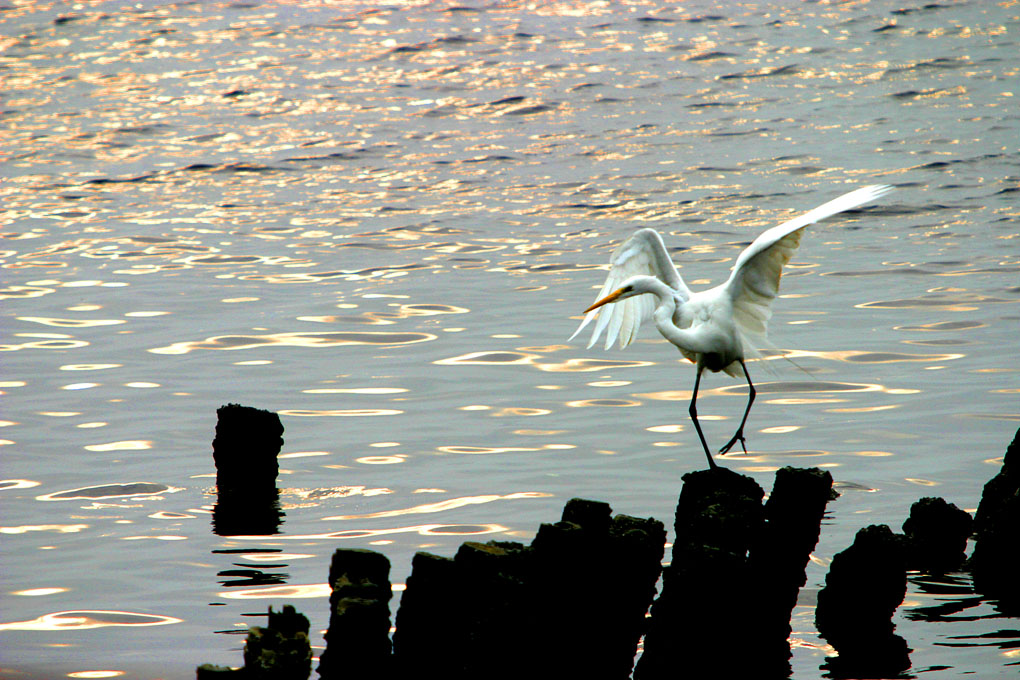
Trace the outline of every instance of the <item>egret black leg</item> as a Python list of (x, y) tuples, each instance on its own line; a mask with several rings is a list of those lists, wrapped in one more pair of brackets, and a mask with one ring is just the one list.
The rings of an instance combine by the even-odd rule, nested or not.
[(689, 408), (689, 414), (693, 422), (700, 440), (703, 446), (709, 465), (710, 469), (715, 469), (718, 467), (713, 458), (710, 452), (705, 438), (698, 420), (696, 408), (696, 401), (701, 378), (703, 369), (699, 364), (696, 370), (696, 378), (693, 392)]
[(756, 395), (756, 391), (743, 361), (739, 361), (742, 368), (749, 387), (749, 398), (740, 424), (735, 434), (720, 450), (719, 454), (725, 454), (739, 441), (745, 454), (747, 453), (745, 439), (743, 431), (748, 415)]

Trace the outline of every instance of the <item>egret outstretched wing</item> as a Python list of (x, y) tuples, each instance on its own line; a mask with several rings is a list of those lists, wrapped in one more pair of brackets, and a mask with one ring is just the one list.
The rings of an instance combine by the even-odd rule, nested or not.
[[(610, 260), (611, 268), (604, 285), (596, 299), (600, 299), (619, 288), (622, 282), (635, 275), (647, 275), (656, 277), (675, 291), (681, 300), (686, 301), (691, 295), (671, 259), (659, 234), (651, 228), (644, 228), (637, 231), (615, 250)], [(607, 331), (605, 346), (607, 350), (618, 338), (620, 348), (626, 347), (636, 336), (640, 325), (651, 317), (657, 304), (652, 296), (639, 296), (630, 298), (606, 309), (589, 311), (570, 339), (574, 338), (593, 320), (598, 317), (588, 347), (594, 346), (603, 332)]]
[(804, 228), (837, 213), (855, 208), (884, 196), (894, 189), (887, 185), (870, 185), (841, 196), (793, 219), (763, 232), (739, 255), (729, 278), (722, 286), (730, 295), (733, 306), (733, 316), (741, 332), (759, 347), (767, 347), (767, 323), (772, 314), (771, 304), (777, 294), (783, 266), (788, 262), (799, 245)]

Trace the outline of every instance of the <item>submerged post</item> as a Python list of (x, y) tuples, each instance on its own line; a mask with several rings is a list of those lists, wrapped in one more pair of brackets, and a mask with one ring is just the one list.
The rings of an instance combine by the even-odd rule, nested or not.
[(1020, 567), (1017, 560), (1018, 536), (1017, 528), (1020, 524), (1020, 428), (1006, 451), (1000, 471), (985, 485), (975, 519), (975, 547), (969, 563), (974, 579), (975, 588), (978, 592), (999, 599), (999, 608), (1014, 615), (1020, 611)]
[(283, 513), (279, 507), (276, 483), (278, 472), (277, 458), (283, 443), (282, 436), (284, 429), (277, 413), (236, 404), (228, 404), (218, 409), (215, 438), (212, 443), (214, 460), (217, 471), (217, 500), (213, 514), (213, 529), (217, 535), (268, 535), (277, 533)]
[(851, 546), (834, 556), (825, 580), (825, 587), (819, 592), (815, 620), (819, 634), (839, 652), (839, 656), (830, 658), (826, 666), (841, 677), (892, 677), (910, 667), (909, 650), (904, 639), (894, 633), (893, 614), (904, 598), (906, 591), (906, 557), (902, 537), (895, 535), (887, 525), (872, 525), (860, 530)]
[(244, 651), (245, 677), (263, 680), (306, 680), (311, 672), (312, 653), (308, 635), (309, 631), (309, 620), (290, 605), (284, 605), (280, 612), (276, 612), (270, 607), (268, 613), (268, 622), (266, 627), (254, 627), (250, 628)]

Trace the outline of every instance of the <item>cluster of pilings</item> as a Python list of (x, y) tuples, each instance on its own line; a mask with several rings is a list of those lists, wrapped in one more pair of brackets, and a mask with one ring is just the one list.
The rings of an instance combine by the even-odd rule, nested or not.
[(322, 678), (411, 678), (425, 670), (447, 679), (544, 677), (627, 678), (642, 633), (645, 614), (660, 572), (665, 540), (664, 526), (656, 520), (615, 515), (606, 503), (574, 499), (566, 504), (561, 522), (542, 525), (530, 545), (514, 542), (464, 543), (452, 559), (423, 552), (416, 554), (397, 615), (392, 654), (389, 647), (388, 562), (376, 552), (340, 549), (334, 553), (329, 576), (333, 592), (327, 644), (318, 669)]
[[(530, 545), (514, 542), (464, 543), (453, 558), (422, 552), (415, 555), (390, 642), (390, 562), (379, 552), (337, 549), (330, 567), (330, 624), (318, 671), (325, 680), (348, 678), (406, 680), (424, 671), (447, 678), (587, 678), (654, 680), (679, 676), (716, 677), (720, 668), (732, 675), (788, 677), (790, 620), (828, 501), (836, 497), (829, 472), (788, 467), (778, 470), (769, 498), (753, 479), (724, 468), (685, 474), (675, 516), (672, 560), (661, 568), (666, 532), (659, 521), (613, 514), (607, 503), (577, 499), (567, 502), (560, 522), (542, 525)], [(925, 498), (915, 503), (899, 535), (883, 524), (863, 528), (848, 548), (834, 556), (815, 610), (818, 633), (840, 653), (825, 664), (831, 677), (880, 677), (898, 674), (910, 667), (908, 643), (895, 634), (892, 616), (905, 595), (907, 569), (939, 574), (970, 569), (978, 592), (997, 599), (1004, 612), (1020, 609), (1020, 591), (1014, 556), (1020, 512), (1020, 430), (998, 475), (986, 485), (976, 518), (939, 498)], [(278, 658), (297, 660), (294, 625), (279, 623), (289, 632), (277, 636), (253, 628), (244, 657), (258, 678), (307, 678), (293, 663), (276, 672), (267, 661), (281, 644), (293, 652)], [(279, 433), (271, 423), (262, 433), (279, 447)], [(977, 539), (973, 556), (966, 561), (965, 546), (972, 534)], [(226, 670), (200, 667), (200, 674)], [(642, 638), (644, 650), (632, 668)], [(224, 473), (217, 456), (218, 483)], [(655, 600), (660, 571), (662, 592)]]
[(452, 559), (418, 552), (397, 614), (394, 638), (394, 664), (400, 678), (410, 677), (423, 667), (435, 669), (444, 678), (599, 677), (627, 677), (642, 633), (645, 614), (660, 573), (666, 535), (661, 521), (612, 514), (609, 504), (578, 499), (567, 502), (560, 522), (542, 525), (529, 546), (514, 542), (464, 543)]

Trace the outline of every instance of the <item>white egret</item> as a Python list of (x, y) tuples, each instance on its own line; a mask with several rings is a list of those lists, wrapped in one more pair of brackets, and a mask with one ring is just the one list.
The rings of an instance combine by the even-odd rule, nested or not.
[[(774, 348), (767, 338), (767, 322), (771, 316), (771, 304), (777, 294), (783, 266), (788, 262), (798, 246), (804, 229), (811, 224), (838, 213), (856, 208), (883, 196), (894, 189), (887, 185), (870, 185), (843, 195), (808, 212), (760, 234), (738, 257), (728, 279), (722, 284), (705, 291), (693, 292), (685, 285), (657, 232), (649, 228), (641, 229), (621, 244), (612, 255), (610, 272), (596, 302), (585, 310), (586, 316), (571, 339), (598, 316), (588, 348), (606, 331), (605, 349), (618, 339), (622, 349), (633, 341), (641, 324), (652, 317), (659, 332), (697, 367), (689, 413), (712, 469), (716, 467), (697, 417), (696, 400), (703, 370), (723, 371), (734, 377), (744, 376), (750, 389), (747, 404), (735, 434), (718, 452), (724, 455), (739, 441), (746, 454), (746, 444), (743, 429), (756, 394), (744, 360), (761, 358), (760, 350)], [(613, 304), (600, 312), (600, 307)]]

